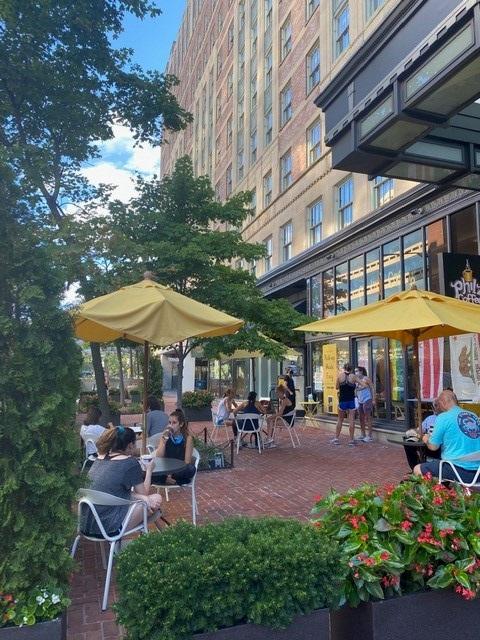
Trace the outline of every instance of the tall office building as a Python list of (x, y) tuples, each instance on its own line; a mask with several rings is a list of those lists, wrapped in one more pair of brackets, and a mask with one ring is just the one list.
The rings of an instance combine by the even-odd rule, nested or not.
[[(188, 129), (172, 136), (162, 150), (162, 174), (170, 172), (177, 157), (190, 154), (197, 174), (209, 174), (219, 198), (224, 199), (234, 191), (248, 189), (254, 192), (255, 214), (243, 225), (245, 239), (266, 244), (267, 256), (255, 265), (258, 282), (265, 295), (286, 297), (299, 309), (320, 317), (367, 305), (413, 284), (436, 291), (443, 290), (438, 253), (479, 254), (480, 218), (479, 194), (462, 188), (479, 189), (480, 155), (480, 105), (475, 102), (480, 72), (475, 33), (480, 14), (478, 0), (188, 0), (183, 21), (166, 70), (179, 77), (178, 99), (195, 117)], [(336, 345), (338, 362), (352, 360), (367, 367), (376, 385), (377, 419), (392, 422), (408, 419), (408, 399), (415, 391), (407, 385), (410, 354), (392, 340), (366, 338), (307, 336), (305, 382), (322, 397), (324, 381), (324, 342)], [(444, 343), (435, 368), (438, 385), (454, 383), (455, 372), (450, 362), (450, 344)], [(328, 412), (333, 404), (323, 397), (323, 408)]]

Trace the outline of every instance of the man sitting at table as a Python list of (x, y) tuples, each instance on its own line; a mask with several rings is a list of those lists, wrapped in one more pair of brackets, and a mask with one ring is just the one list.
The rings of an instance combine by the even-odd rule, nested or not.
[[(436, 419), (432, 434), (425, 434), (422, 439), (430, 450), (435, 451), (441, 447), (441, 458), (447, 460), (454, 461), (466, 455), (478, 452), (480, 455), (480, 420), (474, 413), (461, 409), (458, 405), (456, 395), (450, 390), (443, 390), (437, 398), (438, 408), (441, 412)], [(455, 464), (457, 472), (464, 482), (471, 482), (480, 464), (480, 460), (476, 461), (461, 461), (461, 465)], [(439, 460), (432, 460), (415, 466), (414, 471), (415, 475), (423, 475), (429, 472), (436, 478), (439, 474)], [(453, 470), (449, 465), (444, 465), (441, 477), (445, 479), (456, 480)]]

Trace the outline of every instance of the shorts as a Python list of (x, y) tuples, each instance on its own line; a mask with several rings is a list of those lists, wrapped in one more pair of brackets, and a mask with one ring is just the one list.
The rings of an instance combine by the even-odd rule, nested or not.
[(358, 408), (359, 414), (362, 415), (367, 416), (371, 416), (372, 414), (373, 408), (373, 404), (371, 399), (369, 399), (362, 403), (359, 403)]
[(349, 401), (340, 401), (339, 404), (339, 408), (343, 411), (355, 410), (355, 402), (356, 401), (353, 400)]
[[(422, 463), (420, 466), (421, 471), (423, 475), (429, 472), (435, 477), (439, 478), (439, 470), (440, 460), (434, 460)], [(464, 482), (468, 483), (472, 482), (477, 470), (475, 469), (466, 469), (457, 465), (454, 465), (460, 477)], [(450, 465), (443, 465), (442, 474), (442, 480), (449, 480), (458, 481)]]
[(223, 418), (217, 418), (215, 421), (215, 426), (218, 427), (224, 426), (225, 422), (225, 419)]

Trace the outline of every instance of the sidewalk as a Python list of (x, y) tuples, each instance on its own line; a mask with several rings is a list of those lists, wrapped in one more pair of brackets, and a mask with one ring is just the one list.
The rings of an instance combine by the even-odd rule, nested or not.
[[(332, 433), (322, 428), (308, 428), (299, 432), (302, 447), (293, 450), (287, 434), (282, 434), (279, 447), (259, 453), (255, 450), (243, 449), (235, 459), (234, 469), (200, 473), (197, 480), (197, 492), (199, 511), (198, 523), (217, 521), (229, 516), (240, 515), (252, 516), (273, 515), (307, 520), (316, 495), (324, 494), (333, 487), (340, 492), (364, 482), (384, 484), (399, 481), (408, 470), (403, 449), (391, 444), (360, 444), (354, 447), (347, 446), (347, 435), (343, 436), (342, 446), (327, 444)], [(114, 640), (122, 637), (110, 610), (102, 614), (100, 607), (105, 572), (101, 565), (99, 545), (82, 541), (77, 557), (80, 569), (72, 578), (72, 602), (68, 616), (68, 640)], [(191, 509), (188, 498), (190, 493), (178, 491), (171, 495), (171, 501), (163, 503), (166, 518), (174, 522), (180, 518), (191, 520)], [(204, 423), (191, 424), (192, 431), (197, 432), (203, 429)], [(112, 581), (111, 602), (116, 598)]]

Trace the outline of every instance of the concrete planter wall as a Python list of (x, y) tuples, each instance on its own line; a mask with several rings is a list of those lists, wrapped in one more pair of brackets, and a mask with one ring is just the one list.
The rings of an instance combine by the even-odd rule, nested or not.
[(297, 616), (289, 626), (285, 629), (274, 629), (254, 624), (245, 624), (227, 628), (212, 632), (194, 635), (195, 640), (314, 640), (330, 640), (330, 614), (328, 609), (320, 609), (306, 615)]
[(183, 407), (184, 412), (187, 420), (192, 422), (211, 421), (212, 419), (212, 412), (210, 407)]
[(357, 608), (346, 607), (331, 613), (332, 640), (425, 640), (431, 638), (437, 640), (451, 640), (458, 638), (465, 640), (477, 640), (480, 636), (480, 600), (466, 601), (450, 590), (440, 590), (415, 593), (378, 602), (363, 603)]
[(66, 640), (66, 622), (65, 615), (53, 620), (39, 623), (31, 626), (13, 627), (8, 627), (0, 628), (0, 640)]

